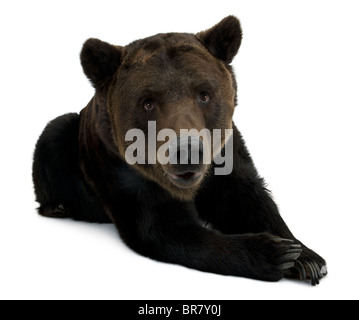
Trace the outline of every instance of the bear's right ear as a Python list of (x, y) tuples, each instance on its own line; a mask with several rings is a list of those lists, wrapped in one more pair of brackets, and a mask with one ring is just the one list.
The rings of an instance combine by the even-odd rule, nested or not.
[(104, 90), (111, 80), (116, 71), (120, 65), (123, 55), (123, 51), (121, 47), (114, 46), (110, 44), (97, 39), (88, 39), (84, 44), (80, 55), (81, 63), (84, 72), (91, 82), (96, 90)]

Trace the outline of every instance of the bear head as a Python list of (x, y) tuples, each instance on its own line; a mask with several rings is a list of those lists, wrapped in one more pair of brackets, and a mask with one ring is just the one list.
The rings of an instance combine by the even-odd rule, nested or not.
[[(95, 99), (97, 112), (95, 121), (100, 135), (106, 144), (111, 146), (123, 160), (127, 161), (132, 168), (147, 178), (157, 183), (177, 198), (184, 200), (192, 200), (209, 170), (211, 161), (226, 143), (225, 129), (232, 129), (232, 118), (236, 102), (236, 81), (230, 64), (237, 53), (241, 43), (242, 35), (240, 24), (237, 18), (229, 16), (210, 29), (196, 34), (174, 33), (160, 34), (131, 43), (126, 46), (115, 46), (97, 39), (90, 39), (85, 42), (80, 57), (84, 72), (96, 90)], [(144, 161), (130, 162), (127, 155), (134, 141), (127, 137), (131, 130), (138, 130), (143, 133), (145, 141), (137, 141), (138, 145), (148, 146), (151, 136), (157, 138), (152, 148), (139, 148), (135, 151), (137, 158), (143, 149)], [(204, 141), (203, 129), (211, 133), (216, 129), (221, 129), (219, 150), (211, 150), (209, 163), (204, 161), (203, 149)], [(160, 163), (155, 153), (161, 149), (168, 158), (178, 160), (178, 162)], [(158, 135), (164, 129), (168, 129), (172, 132), (159, 139)], [(197, 162), (190, 160), (194, 150), (198, 151)], [(142, 136), (135, 136), (139, 140)], [(181, 133), (187, 130), (187, 134)]]

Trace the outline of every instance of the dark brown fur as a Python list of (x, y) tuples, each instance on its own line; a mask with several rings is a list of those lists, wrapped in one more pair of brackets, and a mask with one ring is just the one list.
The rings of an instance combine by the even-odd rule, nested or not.
[[(157, 260), (175, 263), (205, 271), (273, 281), (281, 279), (284, 275), (303, 279), (310, 278), (314, 285), (326, 274), (324, 260), (294, 237), (284, 222), (262, 179), (258, 174), (241, 136), (232, 121), (236, 101), (236, 81), (230, 64), (237, 53), (242, 39), (242, 33), (238, 19), (231, 15), (209, 30), (195, 34), (164, 33), (124, 46), (115, 46), (96, 39), (90, 39), (83, 46), (81, 61), (84, 70), (97, 92), (80, 114), (68, 114), (55, 119), (46, 127), (37, 144), (34, 157), (33, 176), (37, 200), (40, 204), (39, 212), (46, 216), (70, 216), (75, 219), (102, 222), (112, 221), (127, 244), (139, 253)], [(124, 154), (130, 142), (124, 140), (129, 129), (138, 128), (146, 132), (150, 120), (156, 121), (157, 132), (164, 128), (174, 129), (178, 136), (180, 129), (233, 129), (234, 165), (231, 175), (219, 176), (214, 175), (215, 164), (189, 164), (199, 175), (198, 179), (184, 186), (172, 179), (180, 168), (174, 165), (148, 164), (128, 165)], [(204, 229), (203, 221), (214, 227)], [(222, 134), (222, 148), (226, 142)], [(157, 149), (165, 143), (158, 142)]]

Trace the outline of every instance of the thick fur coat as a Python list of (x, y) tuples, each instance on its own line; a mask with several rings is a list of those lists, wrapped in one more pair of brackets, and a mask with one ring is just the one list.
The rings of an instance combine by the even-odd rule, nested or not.
[[(235, 76), (230, 64), (237, 53), (243, 38), (239, 20), (230, 15), (210, 29), (196, 34), (168, 33), (136, 41), (126, 46), (115, 46), (96, 39), (86, 40), (81, 53), (81, 61), (84, 71), (96, 90), (95, 95), (81, 113), (66, 114), (55, 119), (48, 124), (39, 138), (34, 155), (33, 178), (40, 215), (52, 217), (65, 217), (94, 222), (113, 222), (123, 240), (135, 251), (151, 258), (208, 272), (276, 281), (285, 276), (310, 280), (314, 286), (327, 273), (324, 259), (295, 238), (279, 214), (278, 209), (255, 167), (241, 135), (232, 121), (237, 98)], [(178, 135), (181, 129), (233, 129), (233, 169), (230, 175), (214, 175), (215, 162), (181, 165), (143, 164), (128, 164), (125, 155), (129, 143), (125, 138), (129, 129), (138, 128), (147, 133), (148, 121), (156, 121), (157, 129), (170, 128)], [(225, 149), (226, 139), (221, 136), (221, 146)], [(151, 156), (146, 150), (146, 161)], [(156, 148), (163, 146), (161, 141)]]

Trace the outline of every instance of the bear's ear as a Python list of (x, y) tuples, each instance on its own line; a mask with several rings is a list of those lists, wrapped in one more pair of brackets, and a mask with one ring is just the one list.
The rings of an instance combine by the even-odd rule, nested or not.
[(80, 56), (81, 62), (84, 72), (94, 86), (96, 90), (104, 90), (111, 80), (113, 76), (118, 68), (120, 66), (123, 54), (123, 51), (121, 47), (114, 46), (110, 44), (97, 39), (88, 39), (84, 44)]
[(242, 32), (239, 20), (233, 16), (228, 16), (212, 28), (202, 32), (196, 34), (196, 36), (212, 55), (228, 64), (232, 62), (233, 59), (237, 53), (241, 43), (242, 37)]

